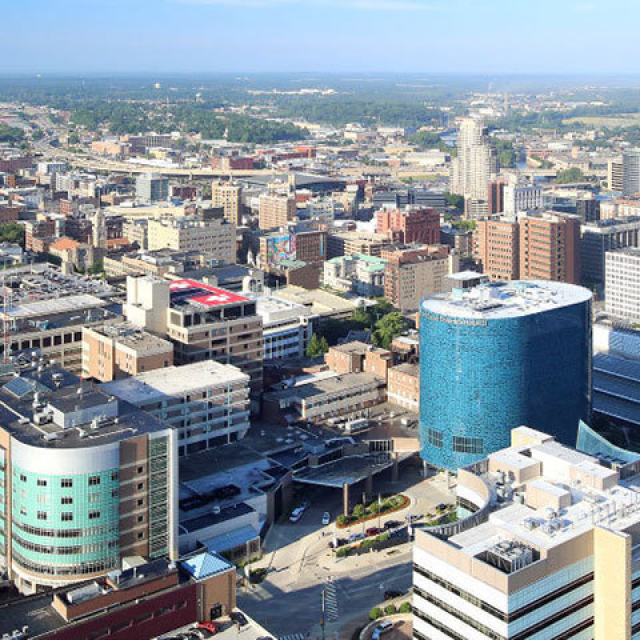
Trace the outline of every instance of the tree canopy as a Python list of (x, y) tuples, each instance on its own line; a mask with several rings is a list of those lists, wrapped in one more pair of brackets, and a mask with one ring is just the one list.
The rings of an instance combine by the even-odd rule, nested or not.
[(24, 227), (14, 222), (0, 224), (0, 242), (8, 242), (18, 244), (24, 248), (24, 242), (25, 234)]
[(12, 127), (3, 123), (0, 123), (0, 142), (4, 142), (15, 143), (21, 142), (25, 137), (24, 132), (21, 128), (16, 127)]
[(556, 183), (561, 184), (565, 184), (584, 181), (585, 177), (584, 173), (578, 168), (574, 168), (576, 167), (563, 170), (558, 172), (556, 178)]

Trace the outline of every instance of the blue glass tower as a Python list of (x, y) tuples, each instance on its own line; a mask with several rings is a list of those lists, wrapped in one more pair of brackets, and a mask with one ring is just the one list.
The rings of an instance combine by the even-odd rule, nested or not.
[(591, 408), (591, 293), (582, 287), (557, 282), (514, 282), (479, 286), (467, 291), (457, 290), (423, 299), (420, 313), (420, 423), (421, 455), (425, 461), (440, 467), (453, 470), (484, 458), (489, 453), (510, 445), (510, 429), (523, 424), (553, 435), (561, 442), (575, 446), (579, 420), (588, 421)]

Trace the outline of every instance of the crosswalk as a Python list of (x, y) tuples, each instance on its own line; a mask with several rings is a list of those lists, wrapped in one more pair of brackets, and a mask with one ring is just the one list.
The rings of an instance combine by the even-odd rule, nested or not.
[(292, 635), (281, 636), (280, 635), (279, 640), (304, 640), (305, 636), (302, 634), (294, 634)]
[(328, 621), (335, 621), (339, 617), (337, 593), (335, 584), (329, 579), (327, 582), (325, 589), (325, 616)]

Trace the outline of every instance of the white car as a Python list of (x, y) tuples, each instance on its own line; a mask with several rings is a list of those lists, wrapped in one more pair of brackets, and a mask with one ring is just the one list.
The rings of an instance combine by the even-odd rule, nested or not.
[(323, 525), (327, 525), (330, 523), (331, 519), (330, 513), (325, 511), (322, 517), (322, 523)]
[(301, 507), (297, 507), (299, 508), (294, 509), (289, 518), (290, 522), (295, 523), (299, 521), (303, 514), (305, 510), (305, 509)]

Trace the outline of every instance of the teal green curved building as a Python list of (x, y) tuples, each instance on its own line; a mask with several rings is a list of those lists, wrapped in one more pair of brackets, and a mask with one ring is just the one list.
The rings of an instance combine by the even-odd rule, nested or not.
[(138, 409), (85, 383), (73, 384), (62, 388), (48, 387), (45, 380), (38, 381), (36, 393), (27, 390), (33, 384), (24, 378), (0, 378), (0, 524), (0, 561), (20, 591), (26, 594), (88, 580), (122, 567), (122, 559), (129, 556), (142, 556), (150, 559), (177, 555), (177, 515), (174, 511), (177, 491), (177, 431)]

